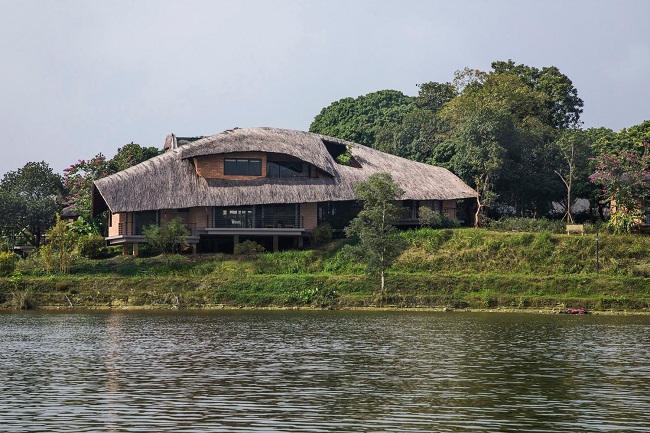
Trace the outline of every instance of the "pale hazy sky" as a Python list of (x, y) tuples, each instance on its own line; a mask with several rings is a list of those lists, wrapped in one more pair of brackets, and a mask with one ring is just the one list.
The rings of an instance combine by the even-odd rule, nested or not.
[(617, 131), (649, 119), (650, 83), (650, 1), (646, 0), (373, 0), (282, 0), (175, 0), (94, 0), (0, 0), (0, 61), (0, 120), (3, 142), (0, 157), (0, 176), (29, 162), (45, 160), (57, 172), (80, 159), (88, 159), (100, 152), (111, 158), (119, 146), (132, 142), (161, 148), (165, 137), (170, 131), (182, 136), (210, 135), (235, 127), (266, 126), (305, 130), (321, 109), (334, 101), (385, 89), (397, 89), (409, 95), (417, 95), (416, 83), (452, 81), (454, 71), (467, 67), (489, 71), (491, 61), (509, 59), (535, 67), (556, 66), (572, 80), (584, 102), (583, 127), (608, 127)]

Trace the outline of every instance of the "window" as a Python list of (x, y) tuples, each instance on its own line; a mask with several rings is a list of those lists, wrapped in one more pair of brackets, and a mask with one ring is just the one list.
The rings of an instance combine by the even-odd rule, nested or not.
[(141, 235), (144, 227), (151, 225), (159, 225), (159, 215), (158, 211), (141, 211), (137, 212), (133, 212), (133, 228), (132, 234)]
[(214, 207), (214, 227), (243, 228), (250, 228), (253, 224), (253, 216), (254, 214), (252, 206), (243, 206), (239, 207)]
[(224, 162), (224, 175), (247, 176), (262, 176), (262, 163), (261, 159), (236, 158), (226, 158)]
[(267, 177), (309, 177), (309, 164), (299, 161), (294, 162), (288, 161), (269, 161), (267, 164)]
[(301, 227), (299, 209), (299, 204), (272, 204), (270, 205), (262, 205), (262, 223), (264, 227), (288, 228)]

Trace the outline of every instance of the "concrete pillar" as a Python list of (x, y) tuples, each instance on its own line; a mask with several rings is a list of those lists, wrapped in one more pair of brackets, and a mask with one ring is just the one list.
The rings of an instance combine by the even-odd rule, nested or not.
[[(239, 244), (239, 236), (240, 235), (236, 234), (234, 236), (234, 243), (233, 248), (235, 248), (236, 245)], [(234, 249), (233, 251), (234, 254)]]
[(128, 251), (127, 244), (125, 243), (123, 244), (122, 245), (122, 255), (124, 256), (128, 255)]
[(197, 244), (193, 244), (191, 245), (192, 249), (192, 253), (194, 256), (197, 252)]
[(277, 235), (274, 235), (273, 238), (273, 252), (278, 252), (278, 243), (279, 239)]
[(298, 239), (298, 248), (302, 249), (304, 245), (304, 241), (303, 236), (299, 236)]
[(136, 257), (139, 255), (138, 246), (139, 244), (136, 242), (134, 242), (133, 245), (133, 256)]

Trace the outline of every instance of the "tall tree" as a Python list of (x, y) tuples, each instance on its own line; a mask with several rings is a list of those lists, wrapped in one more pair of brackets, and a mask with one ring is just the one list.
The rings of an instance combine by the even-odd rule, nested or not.
[(29, 162), (23, 167), (15, 171), (6, 173), (0, 183), (0, 224), (10, 228), (24, 237), (27, 242), (36, 247), (40, 246), (41, 236), (54, 220), (56, 213), (61, 207), (61, 199), (63, 192), (63, 185), (61, 177), (52, 170), (46, 162)]
[(506, 61), (495, 61), (491, 65), (495, 74), (513, 74), (519, 77), (523, 83), (547, 96), (546, 103), (548, 111), (548, 123), (552, 126), (558, 128), (568, 128), (578, 126), (584, 104), (572, 82), (567, 76), (561, 73), (557, 67), (551, 66), (540, 69), (522, 64), (516, 65), (513, 60)]
[(456, 87), (450, 83), (427, 82), (419, 85), (419, 93), (416, 99), (416, 108), (405, 115), (400, 123), (387, 123), (376, 130), (374, 147), (382, 151), (421, 162), (427, 162), (432, 160), (436, 153), (436, 147), (445, 140), (448, 127), (447, 123), (437, 114), (442, 107), (457, 96)]
[(360, 259), (364, 260), (367, 266), (367, 272), (373, 275), (379, 275), (381, 279), (380, 292), (380, 299), (384, 299), (385, 289), (385, 273), (402, 251), (405, 244), (394, 225), (400, 218), (403, 210), (392, 203), (405, 193), (392, 179), (388, 173), (374, 173), (367, 182), (362, 182), (356, 185), (357, 198), (363, 201), (364, 207), (345, 229), (346, 237), (358, 237), (359, 243), (355, 245), (346, 245), (346, 253)]
[(447, 123), (431, 110), (417, 108), (404, 116), (400, 124), (387, 124), (377, 129), (374, 147), (381, 151), (405, 158), (421, 162), (427, 162), (433, 158), (436, 152), (436, 148), (446, 137)]
[(479, 227), (485, 207), (490, 207), (497, 197), (495, 185), (503, 174), (505, 166), (504, 162), (507, 151), (503, 143), (510, 143), (514, 134), (514, 127), (508, 114), (497, 110), (491, 110), (487, 108), (480, 111), (469, 113), (462, 123), (458, 125), (458, 129), (452, 140), (456, 149), (456, 153), (452, 159), (451, 164), (455, 172), (469, 183), (476, 190), (477, 207), (475, 217), (475, 227)]
[(119, 148), (118, 149), (114, 157), (109, 161), (109, 165), (111, 173), (115, 173), (121, 171), (145, 161), (154, 157), (160, 155), (161, 151), (155, 147), (144, 147), (132, 142)]
[(462, 93), (456, 98), (444, 105), (439, 114), (449, 123), (450, 142), (455, 144), (455, 152), (450, 167), (467, 182), (478, 188), (478, 199), (484, 204), (494, 200), (499, 194), (499, 203), (509, 206), (519, 214), (523, 214), (528, 209), (540, 209), (543, 203), (550, 201), (551, 192), (558, 187), (559, 182), (554, 180), (549, 186), (547, 180), (555, 177), (550, 164), (551, 159), (546, 144), (552, 140), (553, 134), (552, 128), (546, 124), (546, 96), (528, 87), (517, 77), (511, 74), (492, 74), (485, 76), (478, 73), (471, 73), (462, 82)]
[(375, 141), (375, 133), (378, 128), (387, 124), (401, 123), (403, 117), (415, 107), (415, 98), (405, 95), (401, 92), (393, 90), (383, 90), (355, 98), (345, 98), (333, 103), (321, 111), (315, 118), (310, 126), (309, 131), (350, 141), (372, 147)]
[(431, 111), (435, 113), (445, 104), (450, 101), (458, 95), (457, 88), (451, 83), (427, 82), (422, 84), (418, 84), (419, 92), (416, 98), (416, 103), (417, 107)]
[(595, 188), (593, 183), (589, 182), (589, 177), (593, 172), (595, 166), (593, 162), (592, 141), (596, 137), (597, 131), (591, 130), (570, 129), (563, 132), (552, 144), (557, 151), (559, 161), (555, 172), (562, 181), (566, 189), (566, 197), (563, 201), (566, 209), (563, 219), (569, 222), (573, 222), (573, 215), (572, 208), (576, 199), (581, 198), (589, 199), (591, 203), (597, 203), (600, 191)]

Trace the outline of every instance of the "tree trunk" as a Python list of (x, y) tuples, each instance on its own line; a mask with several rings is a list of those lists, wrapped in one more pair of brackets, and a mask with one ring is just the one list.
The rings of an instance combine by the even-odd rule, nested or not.
[(482, 204), (480, 198), (480, 193), (477, 185), (476, 193), (477, 192), (476, 198), (477, 204), (477, 209), (475, 215), (474, 229), (475, 228), (479, 228), (479, 219), (480, 213), (482, 209)]

